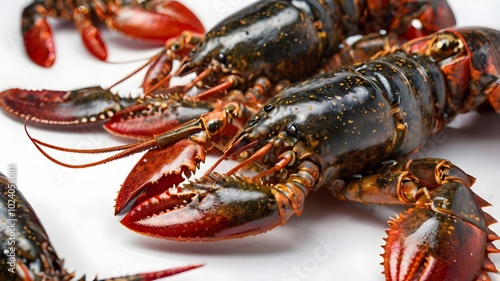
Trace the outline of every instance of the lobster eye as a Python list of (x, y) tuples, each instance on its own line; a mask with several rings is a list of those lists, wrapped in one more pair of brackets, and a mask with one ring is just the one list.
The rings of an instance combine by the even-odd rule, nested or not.
[(449, 58), (453, 57), (460, 53), (464, 49), (463, 43), (456, 35), (447, 33), (442, 33), (437, 35), (432, 45), (431, 50), (431, 56), (439, 61)]
[(296, 136), (298, 133), (298, 129), (296, 125), (294, 124), (289, 124), (286, 128), (286, 133), (291, 136)]
[(263, 109), (264, 109), (265, 112), (269, 112), (273, 110), (275, 107), (275, 106), (268, 104), (266, 104)]
[(250, 127), (255, 125), (260, 121), (260, 117), (258, 115), (254, 115), (253, 117), (248, 120), (247, 125), (250, 126)]
[(227, 63), (227, 59), (224, 53), (221, 52), (216, 55), (216, 60), (223, 64), (226, 64)]

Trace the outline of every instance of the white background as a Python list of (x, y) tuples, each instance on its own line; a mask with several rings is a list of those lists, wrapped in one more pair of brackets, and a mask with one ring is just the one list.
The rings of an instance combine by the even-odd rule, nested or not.
[[(186, 243), (166, 241), (140, 236), (125, 229), (113, 215), (114, 198), (122, 182), (140, 155), (93, 168), (74, 170), (60, 167), (45, 159), (29, 141), (23, 130), (23, 123), (9, 117), (2, 112), (0, 116), (0, 170), (5, 172), (9, 163), (17, 164), (19, 187), (32, 204), (43, 223), (60, 257), (66, 259), (66, 267), (80, 275), (107, 277), (204, 262), (205, 267), (167, 280), (383, 280), (380, 254), (388, 218), (402, 209), (390, 207), (370, 206), (337, 202), (326, 191), (318, 191), (307, 199), (304, 212), (300, 218), (294, 217), (285, 226), (255, 237), (212, 243)], [(103, 63), (88, 54), (72, 24), (51, 20), (57, 51), (57, 61), (50, 70), (39, 67), (29, 61), (24, 52), (20, 30), (20, 17), (22, 9), (30, 0), (0, 2), (0, 90), (16, 87), (32, 89), (58, 89), (65, 90), (94, 85), (110, 85), (140, 64), (139, 62), (117, 64)], [(448, 158), (478, 179), (474, 191), (493, 204), (486, 210), (500, 219), (500, 116), (470, 114), (456, 121), (440, 135), (429, 142), (420, 155)], [(80, 148), (103, 147), (125, 143), (122, 139), (114, 137), (97, 128), (87, 128), (50, 130), (32, 126), (28, 129), (35, 137), (57, 145)], [(460, 25), (483, 25), (500, 28), (499, 12), (500, 4), (497, 0), (450, 0)], [(147, 57), (157, 50), (103, 29), (110, 51), (110, 60), (123, 62)], [(250, 1), (236, 0), (214, 0), (210, 1), (185, 1), (209, 28), (225, 15)], [(56, 154), (66, 162), (75, 163), (86, 160), (78, 155)], [(135, 87), (135, 82), (123, 85), (122, 91), (129, 92)], [(492, 258), (500, 267), (500, 254)], [(492, 229), (500, 234), (500, 225), (494, 225)], [(314, 254), (319, 250), (321, 258)], [(496, 274), (493, 280), (500, 280)]]

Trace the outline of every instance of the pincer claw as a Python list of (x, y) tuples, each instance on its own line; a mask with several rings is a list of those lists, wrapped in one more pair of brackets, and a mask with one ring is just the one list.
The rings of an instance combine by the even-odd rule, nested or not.
[(201, 180), (193, 181), (179, 188), (171, 188), (165, 192), (143, 202), (137, 206), (122, 219), (121, 223), (132, 230), (142, 234), (171, 240), (190, 241), (212, 241), (258, 234), (280, 225), (280, 210), (272, 188), (264, 188), (249, 181), (245, 178), (232, 176), (225, 176), (214, 173)]
[(35, 90), (11, 89), (4, 91), (0, 93), (0, 106), (8, 113), (16, 117), (23, 118), (36, 123), (54, 125), (72, 125), (87, 124), (105, 120), (109, 118), (122, 108), (135, 103), (135, 99), (121, 97), (99, 86), (95, 86), (69, 91)]
[(124, 182), (117, 196), (115, 208), (115, 215), (124, 210), (134, 197), (139, 196), (136, 200), (136, 205), (149, 198), (156, 195), (173, 186), (176, 186), (184, 180), (183, 175), (189, 175), (196, 170), (200, 162), (205, 161), (206, 150), (203, 147), (187, 139), (183, 139), (170, 146), (165, 147), (161, 149), (151, 149), (140, 159)]
[[(497, 272), (496, 268), (488, 257), (488, 253), (498, 251), (492, 242), (499, 239), (487, 226), (496, 221), (485, 213), (475, 204), (456, 204), (460, 202), (469, 202), (465, 199), (472, 196), (472, 202), (484, 201), (475, 199), (472, 190), (460, 183), (450, 181), (434, 192), (434, 198), (430, 208), (413, 208), (390, 223), (390, 227), (386, 241), (383, 266), (385, 267), (386, 280), (490, 280), (486, 272)], [(455, 198), (448, 198), (440, 202), (444, 197), (438, 198), (445, 193), (454, 194)]]

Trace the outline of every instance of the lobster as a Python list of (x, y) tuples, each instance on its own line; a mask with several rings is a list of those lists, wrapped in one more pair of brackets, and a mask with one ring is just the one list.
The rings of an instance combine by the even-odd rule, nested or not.
[[(225, 138), (220, 136), (240, 108), (231, 104), (145, 142), (126, 146), (124, 155), (151, 148), (135, 166), (119, 190), (115, 209), (116, 213), (122, 212), (129, 203), (134, 205), (120, 222), (135, 232), (154, 237), (182, 241), (214, 241), (259, 234), (285, 224), (292, 215), (301, 215), (306, 197), (313, 191), (326, 187), (337, 200), (373, 204), (404, 205), (410, 209), (390, 221), (383, 255), (386, 280), (491, 280), (487, 272), (499, 272), (488, 255), (500, 252), (493, 243), (500, 238), (488, 227), (497, 221), (481, 209), (489, 204), (470, 189), (476, 180), (448, 160), (437, 158), (411, 159), (407, 157), (422, 147), (426, 139), (437, 133), (459, 114), (480, 108), (500, 112), (500, 54), (496, 46), (500, 45), (500, 31), (483, 27), (455, 29), (446, 29), (426, 37), (415, 39), (384, 55), (367, 61), (345, 66), (334, 72), (323, 74), (286, 87), (268, 101), (224, 147), (222, 156), (202, 177), (183, 184), (184, 178), (195, 172), (213, 143)], [(225, 159), (235, 159), (241, 162), (223, 174), (214, 171)], [(41, 146), (55, 148), (28, 135), (35, 146), (48, 157)], [(255, 170), (253, 174), (242, 174), (246, 169)]]
[(198, 33), (204, 33), (204, 27), (194, 14), (182, 4), (176, 1), (139, 1), (133, 0), (121, 1), (87, 0), (78, 1), (70, 0), (35, 0), (22, 11), (22, 24), (21, 29), (25, 48), (30, 60), (43, 67), (51, 67), (55, 60), (55, 49), (51, 29), (46, 19), (48, 17), (54, 17), (72, 21), (80, 33), (85, 46), (92, 55), (104, 62), (107, 58), (107, 49), (98, 29), (92, 21), (94, 17), (105, 23), (111, 29), (116, 30), (132, 38), (143, 41), (162, 44), (170, 38), (178, 36), (181, 32), (188, 30)]
[[(370, 32), (375, 25), (377, 30), (385, 29), (401, 34), (413, 29), (409, 22), (417, 17), (423, 23), (421, 33), (427, 33), (454, 24), (455, 19), (447, 2), (442, 0), (417, 3), (409, 1), (400, 7), (393, 0), (383, 4), (327, 1), (304, 0), (300, 1), (258, 1), (224, 20), (209, 31), (203, 38), (189, 32), (168, 41), (166, 49), (151, 60), (151, 67), (146, 75), (143, 87), (149, 94), (138, 100), (120, 96), (100, 87), (93, 87), (71, 91), (31, 91), (11, 89), (0, 94), (0, 106), (10, 114), (36, 122), (53, 125), (86, 124), (106, 120), (105, 128), (116, 135), (133, 138), (146, 139), (213, 110), (222, 102), (235, 101), (245, 103), (249, 113), (243, 119), (256, 112), (267, 99), (290, 82), (301, 80), (320, 70), (323, 60), (340, 49), (345, 38), (354, 34)], [(195, 71), (198, 76), (185, 86), (170, 86), (169, 82), (175, 77), (184, 76)], [(176, 60), (182, 61), (179, 69), (173, 72), (171, 63)], [(263, 14), (275, 15), (276, 20), (270, 22)], [(187, 91), (196, 86), (201, 89), (193, 94)], [(157, 87), (168, 88), (155, 91)]]
[[(8, 177), (0, 171), (0, 215), (1, 243), (0, 280), (23, 281), (43, 280), (50, 281), (71, 281), (76, 274), (68, 271), (64, 268), (63, 260), (58, 257), (40, 220), (31, 206), (15, 183), (15, 179), (11, 174), (17, 173), (11, 166)], [(104, 279), (100, 281), (142, 281), (155, 280), (180, 273), (200, 267), (202, 265), (190, 265), (182, 267), (154, 272)], [(86, 280), (83, 275), (80, 280)]]

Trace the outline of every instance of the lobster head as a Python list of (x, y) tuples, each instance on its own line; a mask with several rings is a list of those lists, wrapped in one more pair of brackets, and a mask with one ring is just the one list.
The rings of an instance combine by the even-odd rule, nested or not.
[(314, 158), (316, 145), (319, 141), (315, 138), (320, 136), (321, 132), (313, 132), (314, 128), (302, 119), (306, 118), (309, 110), (307, 107), (297, 106), (293, 111), (286, 104), (286, 100), (279, 99), (272, 99), (258, 112), (249, 119), (244, 129), (232, 139), (225, 149), (225, 156), (229, 157), (233, 156), (242, 163), (227, 173), (231, 174), (244, 167), (248, 166), (260, 172), (255, 178), (261, 179), (265, 182), (274, 184), (286, 178), (292, 173), (297, 172), (298, 167), (302, 161), (307, 158)]

